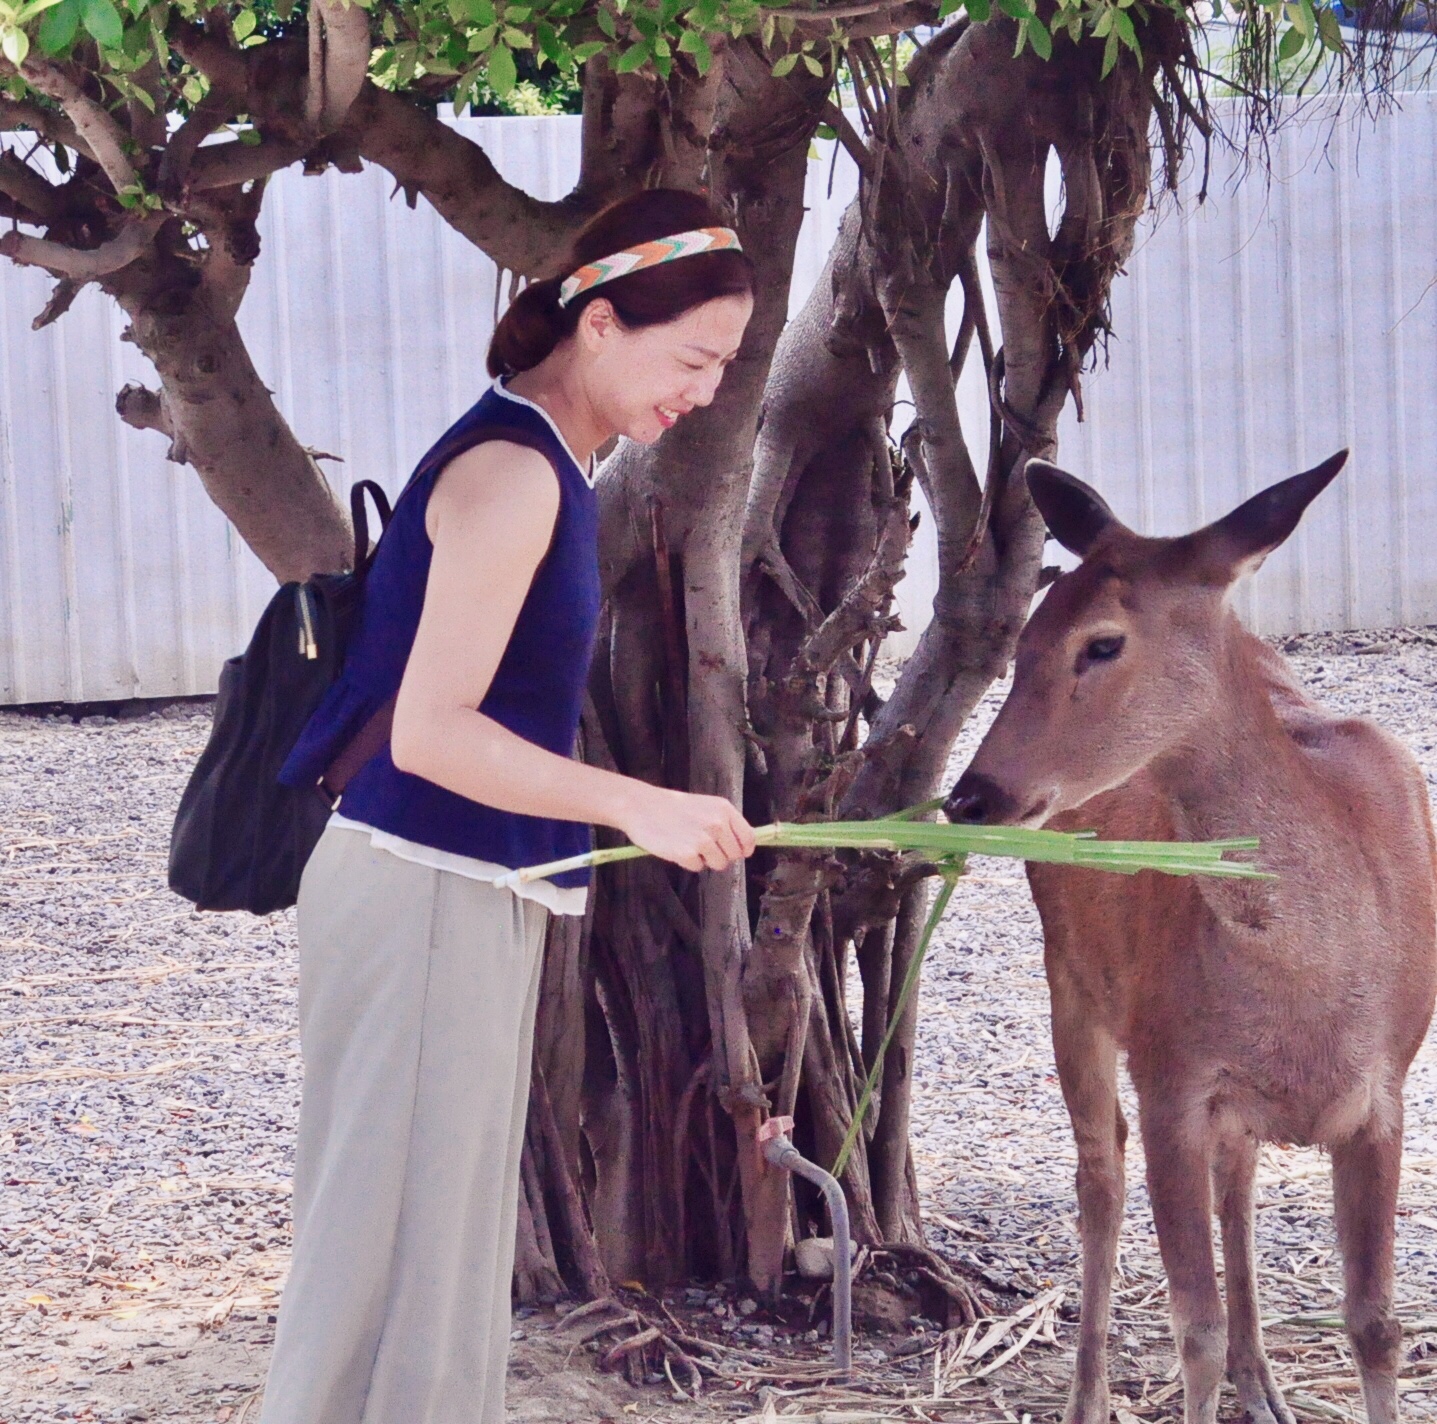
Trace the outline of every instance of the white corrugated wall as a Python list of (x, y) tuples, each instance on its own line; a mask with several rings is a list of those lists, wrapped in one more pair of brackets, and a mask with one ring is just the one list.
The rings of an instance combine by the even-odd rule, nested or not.
[[(1099, 485), (1121, 515), (1143, 530), (1172, 533), (1218, 514), (1247, 493), (1351, 443), (1354, 464), (1255, 582), (1246, 610), (1269, 632), (1437, 620), (1437, 510), (1422, 471), (1437, 416), (1437, 297), (1423, 295), (1437, 268), (1430, 237), (1437, 228), (1437, 118), (1429, 95), (1410, 95), (1402, 111), (1362, 126), (1321, 127), (1296, 126), (1277, 138), (1271, 187), (1257, 177), (1233, 189), (1221, 154), (1209, 204), (1146, 222), (1128, 276), (1116, 285), (1111, 363), (1086, 380), (1088, 423), (1064, 425), (1063, 461)], [(37, 335), (28, 326), (48, 295), (47, 279), (7, 264), (0, 268), (0, 704), (174, 695), (212, 690), (219, 663), (242, 645), (273, 584), (184, 469), (166, 463), (163, 438), (123, 427), (113, 413), (114, 394), (127, 379), (154, 384), (143, 358), (118, 339), (124, 319), (111, 302), (88, 290), (61, 321)], [(496, 299), (494, 266), (421, 204), (410, 212), (380, 170), (359, 176), (279, 174), (265, 201), (262, 256), (239, 319), (255, 361), (302, 441), (345, 460), (328, 466), (339, 487), (370, 476), (394, 490), (431, 439), (479, 394)], [(578, 167), (578, 119), (463, 119), (505, 176), (545, 199), (568, 190)], [(810, 168), (810, 212), (795, 271), (795, 307), (816, 279), (853, 184), (852, 164), (840, 156), (830, 197), (827, 151)], [(901, 599), (915, 631), (935, 575), (931, 545), (921, 539)], [(970, 429), (986, 425), (970, 391), (964, 399)]]

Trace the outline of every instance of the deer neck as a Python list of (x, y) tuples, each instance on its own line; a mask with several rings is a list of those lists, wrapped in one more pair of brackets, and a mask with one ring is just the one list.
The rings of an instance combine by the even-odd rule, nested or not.
[(1271, 654), (1231, 616), (1225, 628), (1215, 661), (1215, 686), (1207, 714), (1178, 745), (1154, 760), (1149, 769), (1174, 811), (1176, 832), (1184, 838), (1221, 838), (1259, 833), (1274, 813), (1290, 818), (1302, 778), (1294, 775), (1292, 763), (1297, 754), (1272, 703)]

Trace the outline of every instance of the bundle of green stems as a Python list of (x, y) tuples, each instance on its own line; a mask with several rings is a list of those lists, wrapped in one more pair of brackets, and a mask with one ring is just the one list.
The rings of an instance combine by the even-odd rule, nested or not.
[[(1123, 874), (1151, 870), (1174, 875), (1201, 875), (1235, 878), (1271, 878), (1258, 864), (1227, 859), (1229, 852), (1257, 850), (1257, 838), (1240, 838), (1203, 842), (1107, 841), (1090, 832), (1065, 832), (1004, 826), (978, 826), (922, 820), (943, 805), (939, 797), (884, 818), (869, 821), (776, 823), (754, 829), (757, 845), (780, 849), (858, 850), (917, 854), (931, 863), (943, 882), (926, 920), (920, 940), (907, 968), (890, 1020), (831, 1172), (841, 1178), (880, 1078), (886, 1052), (917, 982), (926, 952), (971, 854), (1062, 864)], [(498, 882), (511, 887), (567, 871), (638, 858), (649, 852), (628, 844), (511, 872)]]
[[(1253, 837), (1203, 842), (1105, 841), (1088, 832), (1065, 832), (1004, 826), (977, 826), (920, 820), (943, 804), (937, 799), (878, 820), (789, 823), (778, 822), (755, 829), (757, 845), (779, 849), (838, 849), (918, 853), (937, 862), (977, 854), (1066, 864), (1127, 874), (1150, 869), (1176, 875), (1203, 875), (1264, 879), (1266, 873), (1254, 864), (1226, 859), (1228, 852), (1256, 850), (1257, 842)], [(499, 882), (510, 887), (569, 871), (642, 857), (649, 853), (635, 845), (599, 849), (580, 856), (514, 871)]]

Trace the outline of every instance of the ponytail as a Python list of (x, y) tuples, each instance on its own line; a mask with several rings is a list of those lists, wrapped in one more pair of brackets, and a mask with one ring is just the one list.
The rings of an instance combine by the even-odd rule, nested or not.
[(487, 362), (489, 372), (492, 377), (512, 376), (538, 365), (576, 328), (578, 311), (561, 307), (559, 303), (561, 276), (530, 282), (508, 307), (492, 336)]

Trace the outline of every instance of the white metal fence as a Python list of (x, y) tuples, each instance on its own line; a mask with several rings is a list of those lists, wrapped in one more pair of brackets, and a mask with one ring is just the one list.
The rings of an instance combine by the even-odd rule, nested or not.
[[(1437, 621), (1437, 494), (1422, 476), (1437, 417), (1437, 297), (1423, 297), (1437, 269), (1437, 111), (1425, 93), (1375, 124), (1327, 126), (1294, 126), (1276, 143), (1274, 181), (1231, 188), (1221, 163), (1208, 205), (1145, 223), (1137, 254), (1116, 290), (1110, 364), (1087, 379), (1087, 424), (1064, 427), (1063, 460), (1102, 488), (1120, 514), (1140, 529), (1170, 533), (1214, 516), (1253, 490), (1350, 443), (1354, 464), (1247, 593), (1247, 610), (1266, 631)], [(47, 281), (8, 265), (0, 268), (0, 704), (209, 692), (221, 660), (241, 646), (273, 584), (185, 470), (165, 463), (161, 436), (125, 429), (113, 413), (114, 392), (127, 380), (154, 381), (141, 356), (119, 340), (124, 318), (108, 300), (87, 291), (59, 323), (36, 335), (28, 325), (47, 297)], [(303, 442), (345, 457), (332, 471), (340, 487), (367, 476), (395, 489), (429, 441), (483, 389), (483, 360), (496, 303), (494, 267), (421, 204), (414, 212), (390, 197), (390, 179), (374, 169), (360, 177), (279, 175), (266, 199), (263, 252), (240, 321), (256, 363)], [(505, 175), (543, 198), (566, 191), (577, 170), (577, 119), (464, 119)], [(852, 164), (840, 156), (830, 197), (828, 153), (811, 165), (809, 207), (793, 288), (796, 307), (815, 281), (853, 184)], [(935, 576), (932, 547), (921, 539), (901, 594), (910, 627), (920, 627)], [(981, 393), (964, 388), (969, 428), (982, 432)]]

